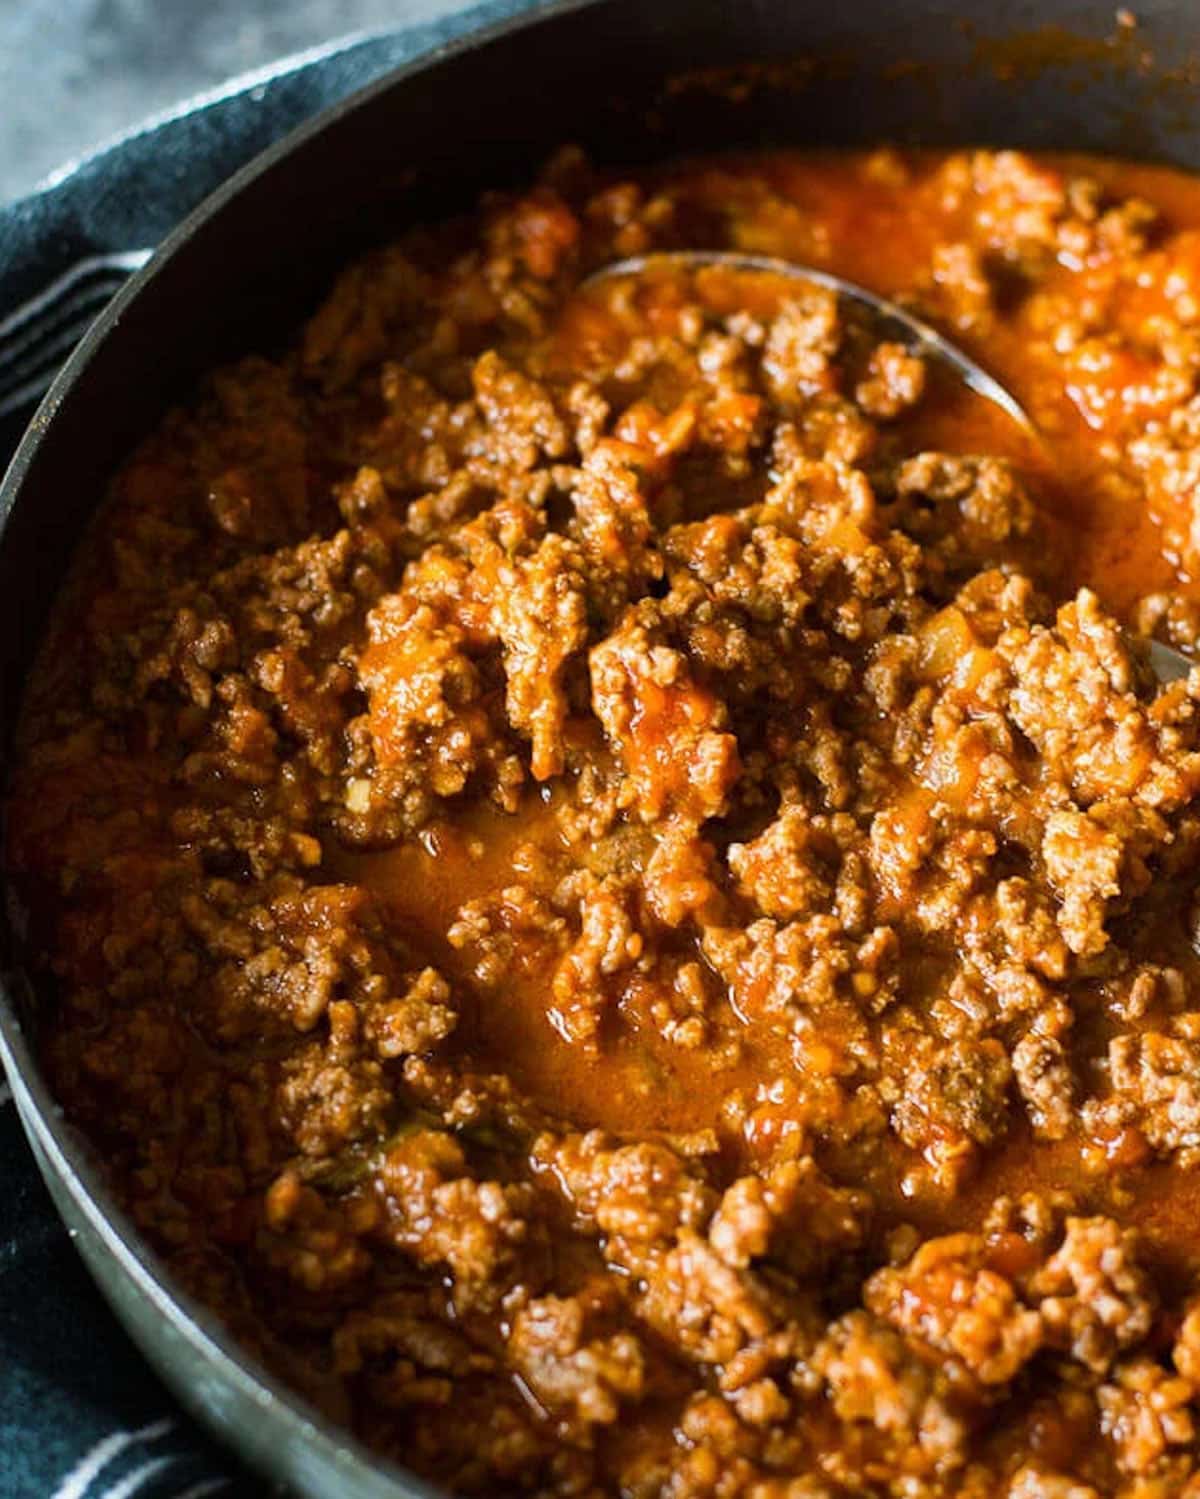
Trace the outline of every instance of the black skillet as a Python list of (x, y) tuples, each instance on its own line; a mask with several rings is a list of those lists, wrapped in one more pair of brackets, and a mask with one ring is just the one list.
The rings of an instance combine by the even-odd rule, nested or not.
[[(526, 180), (557, 144), (579, 142), (600, 162), (621, 163), (744, 144), (978, 143), (1087, 150), (1152, 158), (1200, 169), (1200, 8), (1190, 0), (1132, 0), (1135, 24), (1094, 0), (854, 0), (820, 4), (799, 0), (564, 0), (460, 41), (339, 104), (246, 167), (182, 224), (89, 333), (38, 412), (0, 489), (0, 720), (7, 745), (45, 613), (82, 528), (120, 457), (205, 370), (235, 354), (272, 347), (303, 319), (340, 263), (406, 224), (463, 207), (483, 188)], [(36, 1000), (19, 970), (19, 913), (10, 910), (2, 928), (7, 989), (0, 1003), (0, 1053), (10, 1068), (17, 1105), (48, 1185), (99, 1285), (146, 1354), (190, 1408), (261, 1470), (311, 1495), (412, 1497), (430, 1490), (412, 1476), (376, 1461), (258, 1369), (202, 1311), (177, 1294), (110, 1198), (84, 1144), (63, 1121), (35, 1062)]]

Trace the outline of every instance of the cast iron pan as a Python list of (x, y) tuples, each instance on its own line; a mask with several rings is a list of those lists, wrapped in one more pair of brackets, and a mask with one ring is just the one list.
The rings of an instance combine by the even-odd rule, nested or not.
[[(1200, 8), (1191, 0), (1133, 0), (1136, 28), (1094, 0), (842, 0), (837, 6), (796, 0), (561, 0), (400, 70), (322, 115), (245, 168), (186, 220), (89, 333), (41, 406), (0, 489), (0, 722), (6, 752), (32, 654), (70, 554), (117, 461), (206, 370), (233, 355), (272, 348), (311, 311), (338, 266), (406, 224), (464, 207), (482, 188), (526, 180), (557, 145), (577, 141), (601, 162), (622, 163), (743, 144), (979, 143), (1080, 149), (1164, 159), (1200, 170), (1200, 115), (1193, 103), (1200, 66)], [(20, 968), (20, 913), (11, 903), (0, 929), (6, 988), (0, 1004), (0, 1045), (27, 1133), (51, 1190), (105, 1296), (184, 1403), (255, 1465), (306, 1494), (393, 1498), (431, 1493), (422, 1482), (373, 1458), (255, 1366), (204, 1312), (175, 1291), (108, 1194), (85, 1145), (64, 1121), (38, 1073), (33, 1043), (37, 1005)]]

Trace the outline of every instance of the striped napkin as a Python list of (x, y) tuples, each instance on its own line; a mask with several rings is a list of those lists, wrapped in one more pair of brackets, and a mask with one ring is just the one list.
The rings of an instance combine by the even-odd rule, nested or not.
[(219, 1494), (225, 1499), (249, 1499), (264, 1494), (264, 1484), (251, 1477), (192, 1424), (141, 1358), (99, 1296), (56, 1213), (25, 1142), (7, 1084), (0, 1082), (0, 1353), (0, 1495), (5, 1499), (196, 1499)]

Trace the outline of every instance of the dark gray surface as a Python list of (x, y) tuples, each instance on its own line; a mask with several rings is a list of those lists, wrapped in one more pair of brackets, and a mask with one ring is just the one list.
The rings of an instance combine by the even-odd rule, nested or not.
[(48, 173), (92, 147), (201, 90), (216, 86), (231, 76), (272, 62), (281, 57), (360, 30), (390, 30), (463, 8), (463, 0), (0, 0), (0, 202), (26, 192)]

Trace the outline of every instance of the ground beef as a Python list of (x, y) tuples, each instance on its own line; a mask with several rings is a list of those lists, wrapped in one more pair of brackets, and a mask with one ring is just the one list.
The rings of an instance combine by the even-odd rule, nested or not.
[[(1115, 1448), (1117, 1464), (1127, 1473), (1143, 1474), (1169, 1471), (1173, 1465), (1181, 1478), (1190, 1470), (1188, 1455), (1195, 1444), (1196, 1432), (1192, 1406), (1196, 1391), (1190, 1380), (1169, 1373), (1151, 1359), (1143, 1357), (1118, 1366), (1113, 1380), (1100, 1387), (1098, 1394), (1103, 1431)], [(1172, 1465), (1174, 1455), (1184, 1460)]]
[[(347, 269), (291, 350), (217, 371), (119, 470), (28, 688), (8, 809), (7, 863), (29, 912), (29, 963), (50, 988), (41, 1045), (49, 1080), (157, 1253), (260, 1356), (384, 1455), (459, 1493), (693, 1499), (1198, 1499), (1200, 1339), (1192, 1171), (1200, 1157), (1199, 673), (1163, 687), (1150, 669), (1147, 633), (1192, 650), (1200, 627), (1200, 212), (1193, 187), (1111, 161), (1087, 167), (1010, 152), (758, 156), (609, 175), (568, 149), (533, 183)], [(766, 273), (668, 264), (590, 281), (612, 259), (693, 245), (775, 254), (830, 267), (950, 324), (1038, 419), (1039, 442), (824, 289)]]
[(661, 612), (653, 600), (633, 607), (622, 623), (592, 654), (590, 662), (594, 710), (614, 750), (623, 760), (629, 779), (629, 793), (643, 819), (652, 820), (673, 814), (699, 823), (724, 809), (727, 790), (740, 771), (735, 737), (723, 730), (725, 714), (720, 702), (696, 683), (683, 655), (658, 638)]
[(810, 1157), (782, 1162), (763, 1174), (739, 1178), (726, 1189), (709, 1226), (708, 1239), (720, 1257), (735, 1268), (743, 1268), (753, 1260), (765, 1257), (781, 1263), (801, 1279), (821, 1273), (840, 1255), (858, 1248), (864, 1241), (870, 1201), (864, 1194), (833, 1186)]
[(454, 1279), (456, 1294), (462, 1305), (479, 1299), (494, 1300), (502, 1287), (504, 1272), (512, 1260), (514, 1250), (529, 1234), (522, 1212), (528, 1200), (528, 1190), (470, 1176), (462, 1148), (454, 1138), (439, 1131), (420, 1131), (406, 1136), (384, 1154), (379, 1170), (386, 1215), (382, 1233), (387, 1242), (412, 1256), (419, 1265), (446, 1265)]
[[(515, 1316), (509, 1347), (509, 1357), (539, 1402), (550, 1412), (559, 1413), (570, 1426), (585, 1429), (596, 1424), (611, 1425), (618, 1418), (621, 1400), (637, 1400), (643, 1389), (643, 1357), (638, 1340), (630, 1333), (586, 1339), (586, 1327), (591, 1308), (582, 1297), (566, 1299), (551, 1296), (527, 1302)], [(597, 1299), (603, 1307), (603, 1290)]]
[(1152, 1148), (1165, 1154), (1178, 1152), (1181, 1160), (1190, 1164), (1198, 1158), (1200, 1143), (1200, 1038), (1145, 1030), (1141, 1034), (1117, 1036), (1108, 1045), (1108, 1068), (1113, 1097), (1089, 1104), (1086, 1118), (1093, 1132), (1102, 1139), (1128, 1126), (1136, 1128)]
[(878, 420), (893, 420), (919, 401), (924, 391), (926, 375), (925, 366), (920, 358), (908, 352), (903, 345), (882, 343), (873, 351), (866, 375), (856, 388), (856, 401), (867, 415)]
[(1000, 1384), (1011, 1380), (1042, 1345), (1042, 1321), (1037, 1312), (1022, 1306), (1008, 1280), (987, 1265), (987, 1244), (976, 1236), (961, 1234), (925, 1242), (905, 1267), (880, 1269), (865, 1285), (864, 1298), (869, 1308), (908, 1336), (931, 1345), (942, 1354), (958, 1358), (981, 1384)]
[(1022, 1467), (1014, 1476), (1006, 1492), (1006, 1499), (1098, 1499), (1098, 1491), (1090, 1485), (1079, 1482), (1061, 1473), (1049, 1472), (1042, 1468), (1028, 1465)]
[(1018, 1042), (1012, 1053), (1014, 1075), (1035, 1132), (1048, 1139), (1062, 1139), (1069, 1134), (1073, 1118), (1073, 1103), (1076, 1086), (1066, 1049), (1057, 1036), (1037, 1034), (1031, 1031)]
[[(925, 1152), (940, 1174), (952, 1180), (977, 1147), (992, 1145), (1008, 1125), (1006, 1100), (1012, 1067), (1002, 1047), (994, 1039), (977, 1044), (955, 1041), (946, 1046), (927, 1036), (917, 1050), (908, 1075), (904, 1078), (902, 1096), (892, 1116), (894, 1129), (906, 1143)], [(893, 1049), (910, 1045), (908, 1038), (894, 1034)]]
[(919, 1359), (896, 1332), (863, 1310), (853, 1312), (832, 1325), (810, 1361), (813, 1372), (823, 1382), (835, 1415), (851, 1426), (863, 1422), (878, 1432), (883, 1453), (903, 1472), (927, 1475), (960, 1467), (965, 1458), (969, 1427), (956, 1394), (934, 1367)]
[(1101, 1373), (1109, 1367), (1116, 1353), (1140, 1342), (1150, 1330), (1157, 1305), (1147, 1274), (1138, 1263), (1136, 1234), (1131, 1230), (1122, 1230), (1112, 1218), (1067, 1218), (1064, 1242), (1030, 1280), (1029, 1291), (1040, 1300), (1039, 1310), (1049, 1340), (1058, 1344), (1087, 1367)]

